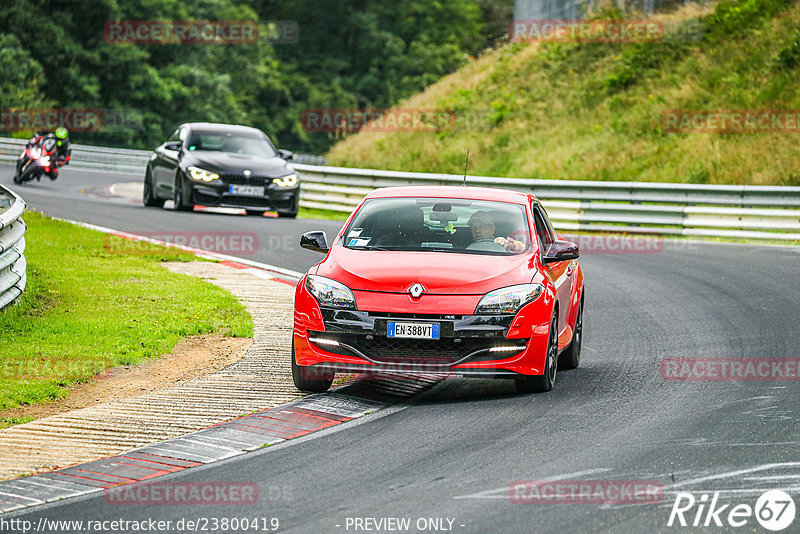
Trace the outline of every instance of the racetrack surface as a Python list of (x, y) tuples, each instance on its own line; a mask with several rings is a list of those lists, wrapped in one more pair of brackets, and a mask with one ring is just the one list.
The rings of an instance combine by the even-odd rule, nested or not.
[[(764, 489), (786, 490), (800, 506), (800, 399), (797, 381), (665, 381), (658, 372), (662, 358), (800, 357), (799, 250), (779, 247), (703, 244), (667, 241), (659, 253), (585, 254), (581, 259), (586, 277), (584, 360), (576, 371), (559, 372), (553, 392), (539, 395), (517, 395), (511, 381), (450, 378), (400, 410), (381, 412), (340, 430), (324, 432), (225, 461), (171, 475), (159, 482), (212, 481), (258, 482), (261, 499), (253, 506), (119, 506), (106, 503), (101, 495), (55, 503), (16, 516), (28, 519), (114, 519), (279, 518), (279, 532), (355, 532), (352, 518), (410, 517), (413, 527), (418, 518), (451, 518), (454, 532), (695, 532), (699, 529), (666, 527), (676, 491), (721, 492), (720, 502), (753, 505)], [(294, 236), (311, 229), (339, 230), (340, 222), (255, 218), (151, 209), (103, 197), (102, 189), (136, 177), (66, 171), (58, 181), (13, 188), (33, 207), (52, 215), (128, 231), (256, 231), (259, 235)], [(508, 488), (515, 481), (560, 479), (586, 480), (643, 480), (660, 482), (666, 491), (660, 504), (626, 505), (513, 503)], [(321, 256), (296, 249), (261, 251), (251, 258), (302, 272)], [(751, 517), (746, 527), (708, 527), (707, 532), (767, 532)], [(0, 169), (3, 184), (11, 183), (8, 167)], [(799, 517), (786, 532), (798, 531)], [(697, 507), (685, 516), (693, 521)]]
[[(135, 234), (174, 233), (190, 239), (186, 232), (203, 233), (257, 234), (259, 250), (245, 255), (230, 253), (244, 258), (302, 272), (323, 257), (319, 254), (298, 247), (301, 234), (313, 230), (325, 230), (330, 238), (341, 229), (343, 222), (311, 219), (290, 219), (196, 212), (190, 213), (176, 212), (167, 208), (144, 208), (140, 200), (116, 197), (111, 194), (110, 187), (115, 184), (142, 181), (142, 176), (127, 174), (93, 172), (63, 168), (58, 179), (54, 182), (45, 177), (39, 182), (28, 183), (20, 186), (13, 184), (13, 166), (0, 165), (0, 183), (9, 187), (22, 196), (29, 206), (55, 217), (75, 220)], [(228, 253), (227, 249), (216, 252)]]

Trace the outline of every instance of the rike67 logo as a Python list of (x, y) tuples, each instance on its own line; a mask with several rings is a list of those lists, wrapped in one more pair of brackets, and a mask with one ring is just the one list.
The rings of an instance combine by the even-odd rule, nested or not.
[(750, 531), (753, 527), (753, 517), (761, 527), (770, 531), (781, 531), (792, 525), (796, 512), (794, 500), (787, 493), (780, 490), (768, 490), (756, 499), (755, 506), (746, 503), (734, 504), (729, 503), (722, 505), (718, 504), (719, 492), (715, 492), (712, 497), (707, 493), (702, 493), (698, 499), (694, 494), (686, 492), (678, 492), (672, 507), (667, 526), (696, 527), (722, 526), (735, 528), (751, 525)]

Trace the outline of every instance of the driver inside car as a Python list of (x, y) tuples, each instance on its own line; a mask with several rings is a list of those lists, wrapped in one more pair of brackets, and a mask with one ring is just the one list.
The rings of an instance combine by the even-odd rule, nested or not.
[(467, 250), (474, 250), (504, 252), (504, 251), (521, 252), (525, 247), (524, 243), (510, 238), (495, 236), (496, 227), (494, 219), (491, 214), (485, 211), (477, 211), (467, 220), (472, 234), (473, 242), (467, 246)]

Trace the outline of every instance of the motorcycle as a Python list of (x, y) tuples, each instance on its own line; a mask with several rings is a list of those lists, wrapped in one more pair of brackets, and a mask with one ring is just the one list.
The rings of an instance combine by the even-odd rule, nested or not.
[(13, 179), (14, 183), (21, 184), (36, 179), (38, 182), (45, 173), (51, 180), (55, 180), (58, 176), (58, 164), (56, 152), (57, 148), (55, 137), (49, 136), (43, 139), (28, 144), (20, 155), (17, 162), (16, 173)]

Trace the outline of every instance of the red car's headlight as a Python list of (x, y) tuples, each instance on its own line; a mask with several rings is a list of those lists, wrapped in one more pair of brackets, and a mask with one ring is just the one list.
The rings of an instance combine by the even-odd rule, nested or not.
[(543, 286), (539, 284), (523, 284), (503, 288), (490, 292), (483, 297), (476, 308), (475, 314), (508, 314), (515, 313), (523, 306), (539, 297), (543, 290)]
[(343, 284), (334, 280), (315, 275), (308, 275), (306, 279), (306, 288), (318, 301), (322, 305), (343, 309), (356, 309), (355, 299), (351, 290)]

